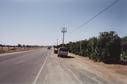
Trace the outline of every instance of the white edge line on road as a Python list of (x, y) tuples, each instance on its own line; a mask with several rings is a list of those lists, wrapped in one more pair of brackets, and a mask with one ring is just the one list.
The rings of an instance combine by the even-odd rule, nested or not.
[(39, 77), (44, 67), (44, 66), (46, 63), (49, 56), (47, 56), (45, 60), (40, 69), (33, 83), (34, 84), (36, 84)]

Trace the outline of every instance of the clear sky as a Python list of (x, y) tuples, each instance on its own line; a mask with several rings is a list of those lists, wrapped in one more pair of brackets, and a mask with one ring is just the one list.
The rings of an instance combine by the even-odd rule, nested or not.
[(127, 34), (127, 0), (121, 0), (111, 8), (100, 15), (90, 22), (90, 23), (79, 29), (75, 30), (74, 29), (79, 26), (84, 22), (88, 20), (95, 15), (100, 11), (112, 3), (115, 0), (0, 0), (0, 43), (3, 44), (17, 44), (19, 43), (24, 44), (28, 44), (47, 45), (56, 44), (56, 39), (59, 39), (59, 43), (61, 43), (62, 36), (61, 29), (62, 27), (66, 27), (68, 28), (68, 32), (67, 32), (65, 37), (66, 37), (65, 41), (67, 42), (71, 41), (75, 41), (88, 38), (99, 35), (99, 32), (105, 31), (109, 31), (113, 30), (117, 32), (120, 36), (126, 36)]

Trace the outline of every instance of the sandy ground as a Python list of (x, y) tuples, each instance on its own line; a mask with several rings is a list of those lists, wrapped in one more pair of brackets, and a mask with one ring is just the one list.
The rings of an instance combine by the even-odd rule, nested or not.
[(127, 84), (127, 66), (117, 65), (109, 65), (101, 63), (94, 62), (88, 59), (89, 58), (82, 57), (72, 54), (68, 55), (73, 57), (65, 58), (57, 57), (57, 55), (53, 54), (52, 55), (48, 57), (48, 59), (41, 72), (41, 74), (40, 74), (36, 84)]
[(0, 54), (7, 53), (17, 52), (30, 50), (35, 49), (37, 48), (29, 48), (17, 47), (2, 47), (4, 48), (0, 47)]

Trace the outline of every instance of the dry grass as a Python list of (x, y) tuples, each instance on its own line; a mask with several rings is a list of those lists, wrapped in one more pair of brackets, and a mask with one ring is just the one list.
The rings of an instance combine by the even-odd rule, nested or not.
[(24, 51), (33, 49), (34, 48), (29, 48), (17, 47), (0, 47), (0, 55), (2, 53), (6, 53), (15, 52)]

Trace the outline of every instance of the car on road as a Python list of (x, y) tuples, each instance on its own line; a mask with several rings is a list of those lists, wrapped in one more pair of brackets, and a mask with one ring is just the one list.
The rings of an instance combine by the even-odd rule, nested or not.
[(51, 49), (51, 46), (49, 46), (48, 49)]
[(64, 47), (60, 47), (58, 50), (58, 57), (67, 57), (68, 55), (68, 49)]
[(54, 48), (54, 54), (57, 54), (58, 53), (58, 49), (56, 48)]

